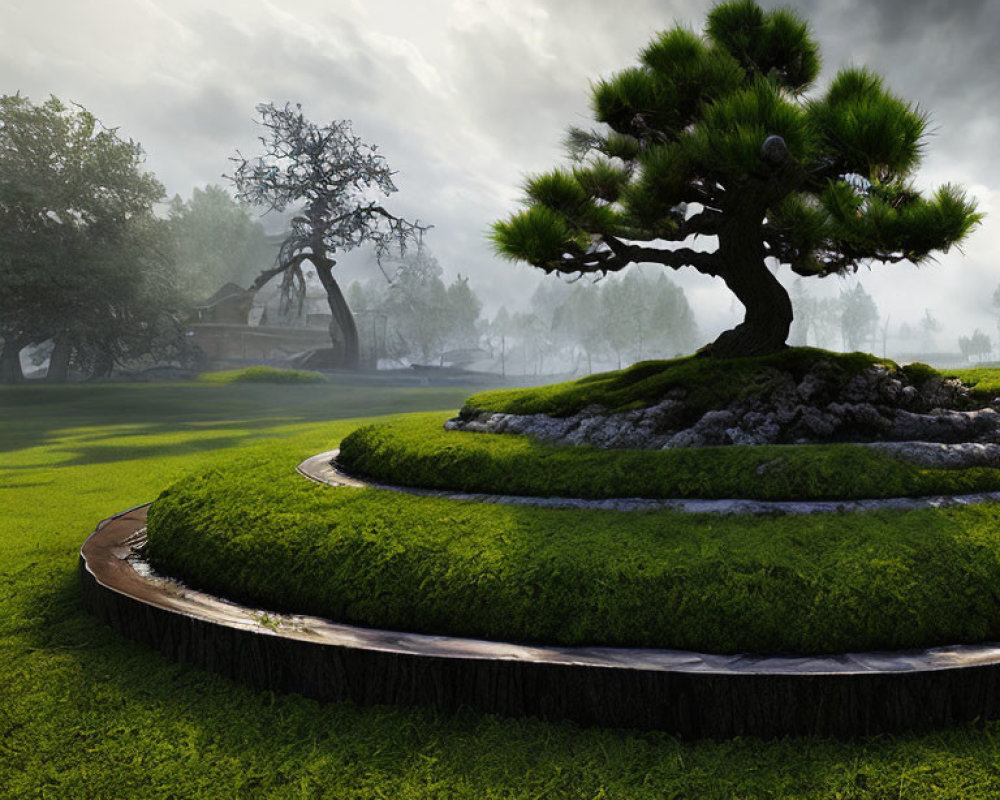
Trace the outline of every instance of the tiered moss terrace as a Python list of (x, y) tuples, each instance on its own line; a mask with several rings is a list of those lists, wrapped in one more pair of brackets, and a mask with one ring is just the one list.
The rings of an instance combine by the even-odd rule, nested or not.
[[(339, 621), (398, 630), (566, 645), (591, 644), (730, 652), (833, 653), (847, 651), (912, 648), (1000, 639), (1000, 515), (993, 504), (917, 510), (747, 516), (536, 508), (311, 484), (293, 472), (294, 464), (270, 460), (257, 453), (234, 460), (227, 469), (189, 476), (163, 493), (149, 512), (149, 555), (156, 567), (199, 587), (270, 609), (320, 615)], [(1000, 469), (926, 469), (859, 445), (702, 448), (662, 451), (606, 450), (545, 444), (523, 437), (445, 431), (446, 414), (420, 414), (359, 429), (342, 442), (341, 461), (351, 470), (383, 482), (461, 491), (598, 498), (619, 496), (822, 500), (1000, 491)], [(595, 403), (618, 409), (652, 402), (666, 387), (685, 380), (709, 404), (753, 384), (752, 360), (726, 363), (696, 360), (650, 364), (554, 387), (484, 393), (469, 399), (473, 407), (568, 412)], [(980, 370), (960, 375), (973, 384), (973, 397), (985, 403), (997, 382), (997, 372)], [(871, 365), (872, 358), (856, 354), (838, 359), (846, 376)], [(809, 363), (810, 351), (789, 351), (784, 364)], [(936, 376), (932, 369), (905, 367), (920, 380)], [(707, 382), (708, 370), (726, 369), (726, 381)], [(322, 441), (316, 451), (337, 445)]]

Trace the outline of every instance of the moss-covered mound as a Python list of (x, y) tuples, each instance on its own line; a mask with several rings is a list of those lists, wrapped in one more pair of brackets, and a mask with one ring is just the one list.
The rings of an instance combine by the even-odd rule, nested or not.
[[(722, 408), (737, 399), (767, 391), (767, 382), (775, 374), (784, 374), (799, 382), (820, 360), (829, 363), (834, 386), (843, 386), (871, 367), (883, 367), (889, 375), (918, 386), (928, 381), (951, 376), (960, 373), (941, 373), (924, 364), (898, 365), (893, 361), (858, 352), (846, 354), (799, 346), (768, 356), (734, 359), (716, 359), (691, 356), (671, 360), (642, 362), (621, 370), (591, 375), (574, 381), (540, 387), (486, 391), (468, 397), (463, 413), (489, 412), (567, 416), (590, 406), (598, 406), (610, 411), (625, 411), (653, 405), (673, 390), (682, 391), (692, 420), (711, 410)], [(987, 378), (985, 374), (978, 377), (981, 382)]]
[(223, 470), (195, 474), (175, 484), (154, 503), (149, 516), (149, 554), (157, 568), (203, 588), (271, 610), (313, 613), (340, 621), (402, 630), (570, 645), (592, 644), (676, 648), (718, 652), (828, 652), (916, 647), (1000, 639), (1000, 509), (990, 505), (941, 510), (757, 517), (542, 509), (490, 505), (310, 484), (292, 471), (301, 455), (278, 443), (245, 451)]
[(525, 436), (489, 435), (445, 430), (445, 414), (419, 414), (359, 428), (342, 441), (338, 462), (351, 473), (385, 483), (427, 488), (483, 493), (594, 498), (612, 497), (787, 500), (838, 500), (1000, 491), (1000, 469), (981, 467), (962, 469), (929, 469), (910, 464), (866, 446), (846, 444), (828, 445), (690, 448), (669, 450), (611, 450), (548, 444)]
[(639, 364), (627, 369), (548, 387), (480, 393), (471, 397), (448, 427), (471, 432), (528, 435), (549, 442), (613, 449), (655, 449), (692, 447), (875, 442), (922, 442), (996, 445), (1000, 440), (1000, 399), (987, 392), (999, 375), (979, 374), (974, 389), (923, 364), (901, 366), (862, 353), (842, 354), (807, 348), (794, 348), (765, 357), (738, 359), (687, 358)]

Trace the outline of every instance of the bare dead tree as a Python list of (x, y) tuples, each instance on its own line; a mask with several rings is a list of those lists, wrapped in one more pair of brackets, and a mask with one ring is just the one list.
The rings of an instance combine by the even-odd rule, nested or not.
[(291, 220), (291, 231), (281, 245), (274, 267), (261, 272), (250, 288), (254, 293), (280, 274), (283, 304), (304, 296), (305, 280), (302, 270), (304, 262), (312, 263), (325, 290), (332, 317), (331, 338), (335, 346), (339, 332), (344, 344), (343, 364), (353, 370), (360, 365), (359, 337), (354, 317), (333, 274), (336, 253), (348, 251), (366, 243), (372, 245), (379, 259), (393, 248), (403, 252), (408, 244), (416, 242), (429, 227), (391, 214), (377, 198), (397, 191), (389, 165), (374, 145), (367, 144), (353, 134), (350, 120), (339, 120), (320, 127), (304, 118), (300, 104), (286, 104), (282, 109), (271, 103), (257, 105), (265, 133), (259, 137), (264, 153), (251, 159), (238, 152), (231, 160), (238, 166), (231, 177), (239, 200), (278, 211), (301, 204), (302, 211)]

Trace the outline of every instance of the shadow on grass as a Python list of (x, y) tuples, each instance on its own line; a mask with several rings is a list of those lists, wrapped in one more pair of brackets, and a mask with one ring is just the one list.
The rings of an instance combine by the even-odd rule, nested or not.
[(255, 435), (248, 431), (244, 436), (222, 436), (181, 441), (170, 443), (147, 445), (138, 443), (134, 445), (120, 444), (112, 446), (86, 445), (55, 450), (48, 462), (35, 462), (31, 464), (9, 466), (9, 470), (31, 470), (58, 467), (81, 466), (122, 462), (143, 459), (160, 458), (237, 447)]
[[(190, 384), (127, 384), (0, 387), (0, 452), (9, 452), (56, 443), (70, 431), (92, 427), (140, 426), (142, 434), (169, 433), (205, 425), (240, 426), (308, 423), (403, 412), (458, 407), (471, 390), (467, 388), (423, 388), (342, 384), (279, 386), (256, 384)], [(102, 433), (95, 431), (95, 436), (116, 435), (114, 431)]]

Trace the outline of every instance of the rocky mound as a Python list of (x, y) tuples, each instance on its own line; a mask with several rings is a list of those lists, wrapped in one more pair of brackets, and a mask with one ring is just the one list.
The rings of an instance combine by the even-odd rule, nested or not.
[(802, 444), (841, 442), (906, 442), (1000, 444), (1000, 397), (987, 404), (973, 396), (959, 380), (944, 378), (930, 370), (915, 373), (875, 363), (846, 380), (832, 360), (818, 359), (798, 380), (791, 372), (764, 366), (745, 387), (722, 407), (694, 411), (686, 400), (690, 390), (682, 387), (671, 388), (652, 406), (615, 412), (593, 404), (571, 415), (495, 413), (467, 407), (445, 426), (450, 429), (478, 432), (527, 434), (549, 442), (602, 447), (654, 449), (733, 445)]

